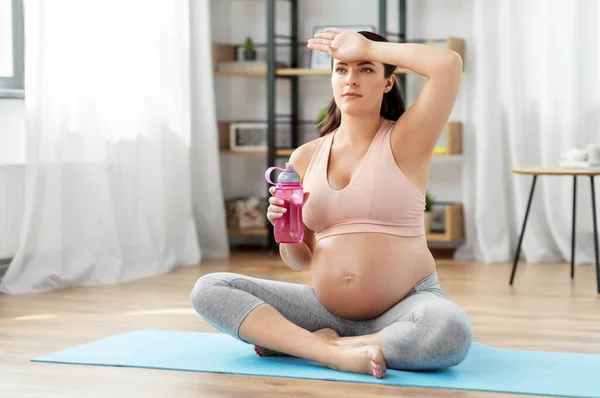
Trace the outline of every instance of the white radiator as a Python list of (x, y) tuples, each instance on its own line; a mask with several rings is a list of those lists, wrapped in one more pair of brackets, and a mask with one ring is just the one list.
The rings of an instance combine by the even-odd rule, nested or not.
[(25, 165), (0, 165), (0, 259), (7, 259), (13, 257), (18, 247), (23, 213), (24, 198), (25, 190)]

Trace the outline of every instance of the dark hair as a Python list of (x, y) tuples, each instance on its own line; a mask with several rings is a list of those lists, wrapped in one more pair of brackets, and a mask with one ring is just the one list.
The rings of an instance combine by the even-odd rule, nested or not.
[[(384, 94), (380, 111), (380, 115), (386, 119), (395, 121), (398, 120), (405, 110), (405, 105), (402, 97), (402, 93), (397, 78), (391, 90)], [(341, 113), (333, 97), (328, 106), (326, 115), (324, 120), (320, 125), (319, 138), (333, 131), (338, 128), (341, 122)], [(389, 42), (386, 38), (373, 32), (365, 31), (357, 32), (372, 41)], [(384, 64), (384, 75), (386, 79), (393, 74), (396, 69), (395, 65)], [(333, 70), (333, 58), (331, 64)]]

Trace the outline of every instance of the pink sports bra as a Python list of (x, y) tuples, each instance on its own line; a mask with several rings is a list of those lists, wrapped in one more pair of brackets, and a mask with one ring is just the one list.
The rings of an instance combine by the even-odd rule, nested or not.
[(424, 220), (425, 200), (424, 196), (397, 166), (391, 149), (390, 134), (395, 122), (385, 119), (374, 137), (364, 158), (356, 174), (347, 186), (339, 190), (333, 189), (328, 182), (327, 173), (329, 158), (332, 144), (337, 129), (320, 140), (311, 159), (303, 180), (304, 188), (310, 195), (303, 209), (303, 216), (306, 226), (315, 232), (316, 241), (329, 236), (340, 234), (373, 232), (402, 236), (418, 236), (424, 234)]

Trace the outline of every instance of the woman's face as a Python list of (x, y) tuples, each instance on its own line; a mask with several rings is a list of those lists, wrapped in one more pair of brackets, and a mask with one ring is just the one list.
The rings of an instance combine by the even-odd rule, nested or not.
[(388, 78), (384, 78), (384, 67), (382, 63), (367, 61), (346, 62), (334, 60), (332, 75), (331, 79), (334, 97), (336, 103), (341, 112), (352, 114), (368, 113), (373, 112), (379, 113), (383, 96), (388, 91), (393, 87), (395, 77), (392, 75)]

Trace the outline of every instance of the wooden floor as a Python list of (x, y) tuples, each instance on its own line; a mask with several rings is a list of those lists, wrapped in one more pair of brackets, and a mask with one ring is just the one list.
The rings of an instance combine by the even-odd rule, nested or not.
[[(217, 374), (104, 367), (62, 365), (30, 362), (33, 357), (113, 335), (143, 328), (195, 331), (216, 331), (193, 312), (189, 303), (189, 292), (197, 278), (206, 273), (225, 270), (258, 277), (310, 284), (310, 274), (290, 271), (278, 258), (259, 253), (234, 254), (230, 260), (207, 262), (197, 267), (176, 270), (171, 274), (117, 286), (72, 289), (30, 296), (0, 296), (0, 397), (145, 397), (302, 397), (306, 396), (349, 397), (391, 397), (458, 396), (477, 397), (508, 396), (507, 394), (396, 387), (308, 380), (267, 378)], [(470, 316), (473, 324), (475, 341), (500, 348), (505, 348), (600, 353), (600, 298), (596, 293), (594, 272), (591, 265), (577, 266), (575, 279), (571, 282), (568, 264), (538, 265), (520, 265), (514, 287), (508, 287), (510, 264), (490, 265), (439, 260), (438, 271), (442, 286), (448, 297), (464, 308)]]

